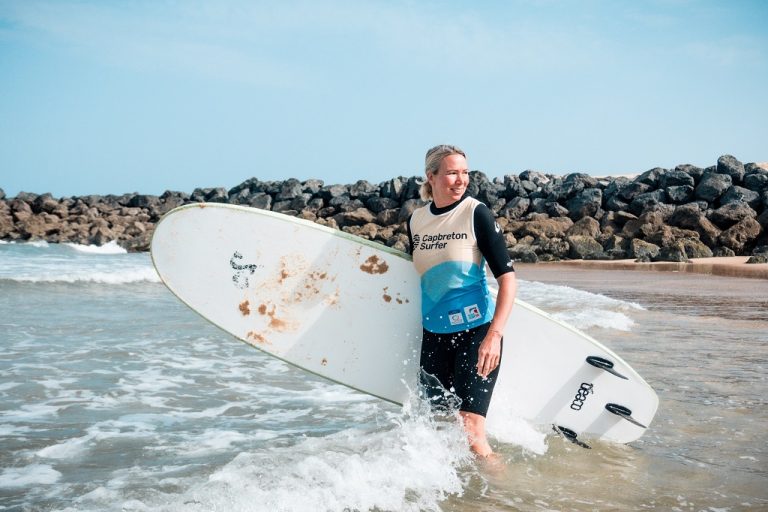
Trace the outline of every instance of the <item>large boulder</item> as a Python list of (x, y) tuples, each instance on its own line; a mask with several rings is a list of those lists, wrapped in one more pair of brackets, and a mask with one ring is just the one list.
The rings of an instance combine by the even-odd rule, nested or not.
[(566, 207), (570, 218), (575, 221), (588, 216), (594, 217), (601, 211), (602, 199), (602, 191), (597, 188), (587, 188), (578, 193), (574, 197), (567, 201)]
[(736, 202), (743, 202), (748, 204), (752, 209), (759, 209), (762, 201), (759, 193), (736, 185), (730, 187), (720, 199), (721, 204), (725, 205)]
[(753, 218), (749, 217), (742, 220), (721, 233), (717, 240), (719, 244), (732, 250), (737, 254), (743, 254), (750, 243), (757, 239), (761, 231), (761, 225)]
[(630, 210), (633, 214), (638, 215), (663, 203), (666, 201), (666, 192), (662, 189), (638, 195), (632, 201), (629, 207)]
[(632, 239), (630, 242), (628, 254), (629, 258), (634, 258), (641, 261), (651, 261), (658, 256), (661, 249), (660, 247), (654, 244), (637, 239)]
[(666, 188), (665, 190), (668, 201), (674, 204), (684, 204), (690, 202), (694, 197), (694, 187), (690, 185), (675, 185)]
[(528, 213), (531, 205), (531, 200), (526, 197), (518, 196), (511, 199), (502, 209), (500, 213), (503, 216), (509, 219), (520, 219)]
[(603, 246), (593, 238), (591, 236), (577, 235), (567, 236), (567, 241), (570, 247), (569, 257), (575, 259), (600, 259), (604, 257)]
[(745, 174), (745, 166), (737, 159), (731, 155), (722, 155), (717, 162), (717, 173), (727, 175), (731, 177), (734, 184), (742, 184)]
[(677, 169), (670, 170), (661, 175), (660, 182), (660, 188), (668, 188), (674, 186), (686, 186), (695, 187), (695, 181), (693, 176), (683, 170), (676, 168)]
[(726, 204), (713, 211), (709, 217), (715, 225), (722, 229), (726, 229), (746, 218), (756, 218), (757, 214), (747, 203), (738, 201)]
[(730, 175), (715, 173), (705, 173), (695, 191), (695, 197), (713, 204), (717, 200), (733, 185), (733, 181)]

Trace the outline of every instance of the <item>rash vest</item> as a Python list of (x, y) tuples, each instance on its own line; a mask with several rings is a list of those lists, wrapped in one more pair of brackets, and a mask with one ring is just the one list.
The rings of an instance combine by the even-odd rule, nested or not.
[(473, 328), (491, 321), (495, 310), (495, 305), (489, 294), (485, 271), (485, 261), (478, 246), (474, 226), (474, 211), (480, 201), (466, 196), (456, 207), (447, 212), (439, 214), (432, 213), (429, 204), (414, 211), (409, 225), (413, 249), (413, 261), (421, 279), (422, 303), (422, 321), (424, 329), (436, 333), (451, 333)]

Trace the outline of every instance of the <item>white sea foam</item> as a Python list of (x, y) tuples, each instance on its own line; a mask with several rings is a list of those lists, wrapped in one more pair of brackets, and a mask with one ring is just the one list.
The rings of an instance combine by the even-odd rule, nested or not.
[[(528, 451), (540, 455), (546, 453), (547, 449), (546, 439), (546, 435), (538, 429), (526, 421), (518, 414), (514, 410), (509, 402), (497, 402), (497, 407), (489, 412), (487, 419), (486, 427), (488, 435), (499, 442), (519, 446)], [(501, 409), (502, 404), (511, 406), (505, 410)]]
[(72, 243), (65, 243), (64, 245), (82, 253), (110, 255), (113, 254), (126, 254), (127, 250), (119, 245), (115, 240), (101, 246), (93, 245), (84, 245)]
[(10, 281), (40, 283), (85, 283), (117, 285), (146, 282), (160, 282), (160, 278), (152, 268), (130, 268), (121, 270), (109, 271), (90, 271), (86, 269), (71, 269), (58, 272), (52, 270), (39, 272), (34, 275), (24, 275), (9, 278)]
[(636, 303), (619, 300), (600, 294), (593, 293), (566, 286), (527, 281), (521, 281), (518, 294), (521, 299), (549, 313), (555, 318), (570, 324), (579, 329), (602, 328), (629, 331), (634, 324), (630, 314), (645, 309)]
[(62, 474), (49, 465), (43, 464), (32, 464), (27, 466), (18, 468), (4, 468), (0, 474), (0, 488), (12, 488), (27, 487), (37, 485), (48, 485), (53, 484), (61, 478)]
[(306, 439), (293, 446), (267, 449), (241, 454), (211, 476), (208, 483), (190, 491), (164, 510), (209, 510), (223, 508), (233, 511), (246, 510), (266, 511), (343, 510), (439, 510), (439, 502), (451, 494), (461, 494), (463, 482), (458, 469), (471, 460), (464, 434), (455, 421), (438, 427), (430, 418), (407, 416), (394, 420), (390, 429), (371, 432), (349, 429), (327, 437)]

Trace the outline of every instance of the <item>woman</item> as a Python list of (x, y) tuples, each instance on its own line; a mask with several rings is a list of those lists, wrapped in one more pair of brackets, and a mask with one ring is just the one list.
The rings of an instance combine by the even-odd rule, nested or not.
[[(469, 174), (465, 152), (454, 146), (440, 144), (426, 153), (425, 172), (427, 180), (421, 188), (422, 199), (432, 201), (414, 212), (408, 222), (408, 230), (415, 267), (421, 276), (423, 337), (420, 365), (424, 373), (439, 380), (439, 386), (425, 384), (429, 400), (437, 403), (448, 389), (462, 401), (459, 408), (472, 450), (480, 456), (492, 455), (485, 433), (485, 418), (497, 376), (502, 353), (502, 334), (514, 302), (516, 287), (515, 273), (500, 229), (486, 205), (466, 195)], [(500, 286), (496, 305), (490, 296), (485, 275), (486, 260)]]

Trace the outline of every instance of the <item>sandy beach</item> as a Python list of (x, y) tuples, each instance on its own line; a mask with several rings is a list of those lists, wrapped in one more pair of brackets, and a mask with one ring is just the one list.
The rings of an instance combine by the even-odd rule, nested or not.
[(578, 267), (588, 269), (617, 270), (657, 271), (674, 272), (684, 272), (741, 278), (768, 279), (768, 264), (747, 264), (748, 256), (737, 256), (733, 257), (720, 257), (692, 259), (685, 263), (669, 262), (658, 262), (640, 263), (630, 259), (618, 260), (568, 260), (553, 262), (545, 262), (537, 263), (538, 266), (559, 267)]

